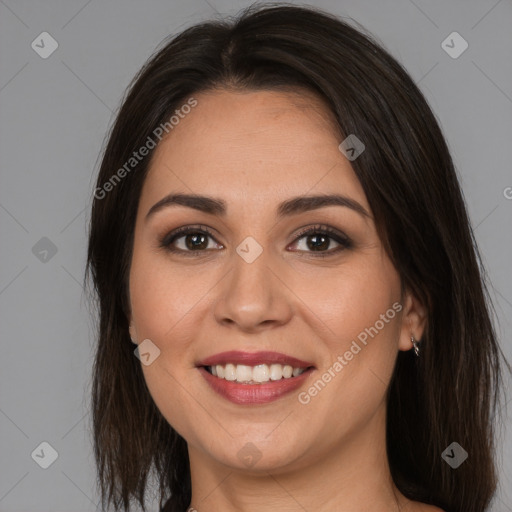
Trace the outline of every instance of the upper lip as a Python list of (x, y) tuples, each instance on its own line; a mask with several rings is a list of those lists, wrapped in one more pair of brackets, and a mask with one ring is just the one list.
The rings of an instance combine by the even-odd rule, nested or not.
[(281, 353), (269, 351), (250, 352), (238, 351), (226, 351), (208, 357), (199, 362), (196, 366), (205, 366), (224, 365), (229, 363), (234, 364), (238, 364), (250, 366), (255, 366), (261, 364), (276, 364), (289, 365), (295, 368), (304, 368), (313, 367), (312, 363)]

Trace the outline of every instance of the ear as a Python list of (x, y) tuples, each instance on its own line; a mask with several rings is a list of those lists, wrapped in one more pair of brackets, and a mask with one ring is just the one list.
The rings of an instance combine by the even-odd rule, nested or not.
[(129, 323), (129, 331), (132, 342), (137, 343), (137, 333), (134, 325), (130, 316), (128, 319)]
[(411, 341), (411, 336), (414, 336), (415, 339), (419, 341), (422, 337), (424, 332), (427, 320), (427, 312), (426, 308), (416, 297), (411, 291), (407, 290), (404, 297), (403, 304), (402, 322), (399, 341), (399, 350), (406, 351), (412, 349), (413, 345)]

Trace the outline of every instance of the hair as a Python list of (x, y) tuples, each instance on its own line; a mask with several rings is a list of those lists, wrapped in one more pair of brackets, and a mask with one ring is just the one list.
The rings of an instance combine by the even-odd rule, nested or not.
[[(324, 101), (343, 135), (355, 134), (367, 149), (351, 163), (368, 199), (380, 238), (403, 283), (426, 307), (428, 318), (418, 359), (409, 351), (398, 354), (387, 397), (387, 452), (393, 482), (407, 498), (441, 507), (447, 512), (482, 512), (488, 507), (498, 484), (494, 456), (496, 440), (494, 415), (500, 412), (502, 372), (501, 353), (491, 317), (494, 312), (486, 283), (487, 279), (468, 216), (452, 159), (437, 121), (418, 87), (400, 64), (370, 35), (319, 9), (281, 4), (253, 5), (235, 17), (200, 23), (165, 41), (133, 79), (122, 102), (104, 148), (91, 215), (85, 280), (92, 278), (94, 301), (99, 315), (98, 334), (93, 371), (92, 392), (94, 451), (103, 508), (113, 503), (115, 510), (128, 510), (134, 498), (143, 508), (148, 480), (152, 469), (158, 478), (160, 505), (166, 511), (183, 511), (191, 502), (190, 469), (186, 441), (167, 423), (150, 396), (128, 332), (129, 302), (128, 282), (137, 207), (151, 158), (142, 159), (130, 172), (119, 174), (120, 169), (168, 118), (195, 93), (220, 90), (236, 92), (270, 90), (311, 92)], [(455, 440), (469, 453), (469, 459), (454, 471), (441, 457), (442, 451)], [(112, 180), (115, 172), (124, 179)]]

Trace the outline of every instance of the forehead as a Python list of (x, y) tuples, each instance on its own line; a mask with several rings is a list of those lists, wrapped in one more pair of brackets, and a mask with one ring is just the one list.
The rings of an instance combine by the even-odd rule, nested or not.
[(198, 103), (188, 114), (184, 115), (157, 147), (154, 153), (141, 198), (142, 206), (150, 207), (149, 202), (154, 202), (171, 191), (212, 195), (225, 198), (228, 203), (240, 203), (248, 207), (248, 202), (279, 202), (290, 196), (304, 195), (309, 192), (320, 193), (339, 192), (353, 197), (367, 206), (364, 192), (349, 162), (338, 148), (342, 138), (332, 113), (320, 99), (308, 92), (261, 91), (235, 92), (222, 90), (192, 95)]

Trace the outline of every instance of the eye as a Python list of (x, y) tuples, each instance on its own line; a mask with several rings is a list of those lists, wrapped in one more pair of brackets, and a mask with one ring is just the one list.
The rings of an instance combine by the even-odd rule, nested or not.
[[(196, 227), (192, 226), (186, 226), (177, 229), (166, 235), (160, 242), (160, 246), (171, 252), (185, 254), (194, 252), (199, 253), (203, 252), (209, 248), (209, 238), (214, 240), (212, 232), (205, 226)], [(180, 241), (182, 239), (181, 247), (176, 247), (176, 242)], [(224, 247), (220, 244), (218, 244), (220, 248)]]
[[(297, 249), (301, 252), (309, 252), (316, 253), (313, 257), (325, 257), (353, 247), (352, 241), (344, 234), (327, 226), (318, 225), (313, 227), (308, 228), (300, 232), (294, 243), (297, 244), (303, 239), (305, 239), (305, 244), (302, 244), (303, 248)], [(326, 250), (331, 246), (333, 241), (339, 245), (332, 250)]]

